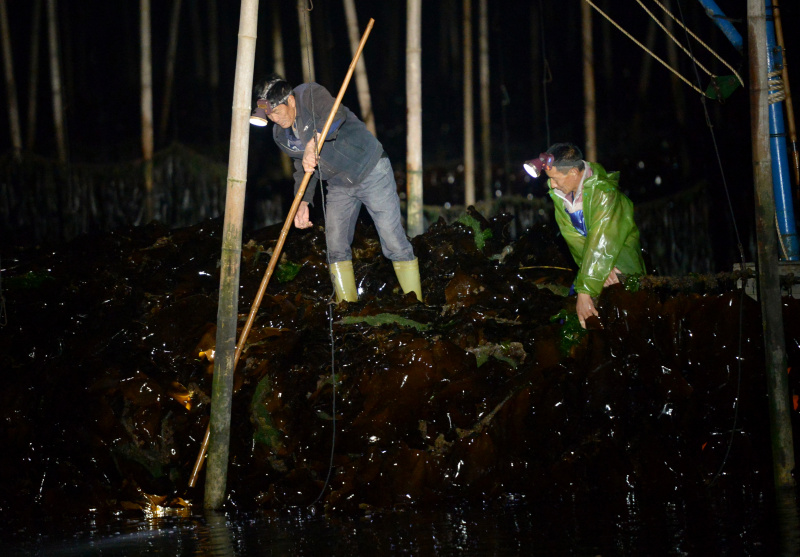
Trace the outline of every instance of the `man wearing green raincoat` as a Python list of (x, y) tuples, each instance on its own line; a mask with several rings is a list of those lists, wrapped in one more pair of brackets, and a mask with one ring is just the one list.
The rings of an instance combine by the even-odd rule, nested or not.
[(544, 161), (543, 168), (548, 177), (549, 194), (554, 203), (556, 221), (579, 268), (574, 284), (574, 289), (577, 294), (576, 310), (581, 326), (585, 328), (587, 318), (598, 313), (592, 298), (598, 296), (604, 287), (620, 282), (620, 276), (646, 273), (640, 245), (639, 232), (633, 217), (633, 203), (618, 188), (618, 172), (607, 173), (600, 164), (584, 161), (582, 153), (578, 147), (570, 143), (556, 143), (539, 157)]

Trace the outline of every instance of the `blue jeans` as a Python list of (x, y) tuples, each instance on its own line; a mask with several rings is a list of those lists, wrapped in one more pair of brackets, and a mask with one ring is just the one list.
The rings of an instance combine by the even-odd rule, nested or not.
[(388, 158), (383, 157), (363, 182), (351, 187), (334, 186), (329, 188), (326, 197), (326, 235), (328, 262), (335, 263), (352, 259), (351, 246), (358, 217), (362, 204), (366, 207), (374, 222), (380, 239), (383, 254), (392, 261), (412, 261), (415, 256), (402, 224), (399, 200), (391, 164)]

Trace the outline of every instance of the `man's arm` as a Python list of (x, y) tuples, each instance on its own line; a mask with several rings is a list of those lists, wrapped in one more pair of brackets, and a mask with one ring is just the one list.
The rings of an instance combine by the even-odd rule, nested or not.
[(597, 188), (593, 193), (591, 221), (587, 220), (587, 235), (582, 259), (575, 283), (575, 291), (593, 296), (598, 296), (613, 270), (617, 259), (633, 226), (632, 218), (626, 212), (626, 198), (615, 188), (606, 190)]

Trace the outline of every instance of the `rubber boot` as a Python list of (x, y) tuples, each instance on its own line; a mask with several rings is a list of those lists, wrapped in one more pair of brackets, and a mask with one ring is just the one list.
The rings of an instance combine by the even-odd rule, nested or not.
[(354, 302), (358, 300), (358, 296), (354, 276), (353, 266), (351, 260), (347, 260), (330, 264), (329, 266), (331, 275), (335, 288), (337, 304), (343, 301)]
[(419, 270), (418, 257), (410, 261), (394, 261), (392, 262), (397, 278), (404, 293), (407, 294), (411, 292), (415, 293), (419, 301), (423, 302)]

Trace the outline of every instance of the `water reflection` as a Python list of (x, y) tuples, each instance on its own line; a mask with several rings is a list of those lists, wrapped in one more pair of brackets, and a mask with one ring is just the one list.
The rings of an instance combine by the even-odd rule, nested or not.
[(200, 551), (197, 555), (206, 555), (214, 557), (231, 557), (235, 555), (231, 529), (230, 529), (226, 515), (218, 512), (208, 511), (205, 516), (206, 520), (205, 535), (200, 536)]
[[(772, 513), (754, 513), (745, 525), (736, 518), (739, 501), (736, 497), (718, 498), (700, 513), (698, 507), (678, 497), (668, 503), (623, 495), (617, 499), (599, 496), (590, 499), (578, 498), (566, 501), (534, 502), (511, 496), (500, 502), (461, 504), (444, 509), (401, 509), (356, 515), (326, 514), (307, 507), (266, 513), (209, 513), (184, 517), (174, 516), (149, 520), (120, 520), (117, 526), (68, 534), (61, 540), (50, 538), (15, 546), (0, 547), (2, 555), (80, 556), (93, 555), (130, 556), (158, 554), (221, 557), (259, 555), (438, 555), (797, 555), (798, 543), (797, 510), (792, 501), (785, 499), (777, 526)], [(784, 543), (778, 548), (775, 541), (781, 536)]]

